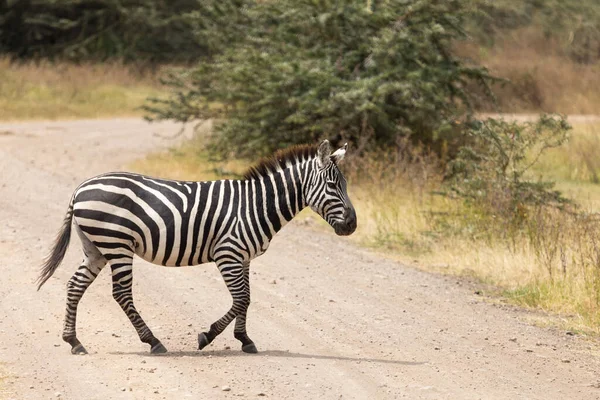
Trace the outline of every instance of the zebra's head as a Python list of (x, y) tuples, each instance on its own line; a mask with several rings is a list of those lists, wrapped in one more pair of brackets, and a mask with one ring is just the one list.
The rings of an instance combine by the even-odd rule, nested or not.
[(347, 191), (347, 184), (345, 179), (338, 167), (338, 163), (344, 158), (347, 148), (347, 143), (341, 148), (332, 153), (329, 141), (325, 140), (318, 146), (316, 161), (316, 167), (308, 186), (305, 197), (308, 205), (334, 228), (336, 235), (349, 235), (353, 233), (357, 226), (356, 212), (349, 198)]

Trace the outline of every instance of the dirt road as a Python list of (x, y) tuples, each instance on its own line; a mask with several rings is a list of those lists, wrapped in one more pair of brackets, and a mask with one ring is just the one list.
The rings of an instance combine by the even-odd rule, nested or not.
[(110, 271), (106, 267), (84, 297), (79, 309), (78, 336), (91, 354), (73, 357), (61, 339), (65, 285), (81, 260), (76, 235), (64, 263), (39, 293), (34, 288), (38, 267), (60, 225), (72, 191), (82, 179), (101, 172), (121, 169), (126, 163), (150, 151), (171, 144), (152, 133), (173, 133), (178, 128), (168, 125), (154, 126), (133, 120), (0, 124), (0, 372), (7, 377), (0, 381), (0, 399), (213, 399), (228, 398), (313, 399), (595, 399), (600, 397), (599, 378), (600, 365), (595, 344), (559, 331), (534, 327), (525, 322), (526, 313), (490, 304), (473, 293), (473, 289), (451, 278), (419, 272), (355, 247), (332, 232), (323, 233), (292, 223), (276, 237), (267, 253), (252, 263), (252, 300), (247, 327), (260, 352), (257, 356), (242, 353), (230, 327), (204, 351), (197, 351), (197, 335), (229, 307), (230, 297), (214, 265), (175, 269), (156, 267), (138, 260), (134, 267), (136, 307), (170, 352), (161, 356), (151, 356), (111, 295)]

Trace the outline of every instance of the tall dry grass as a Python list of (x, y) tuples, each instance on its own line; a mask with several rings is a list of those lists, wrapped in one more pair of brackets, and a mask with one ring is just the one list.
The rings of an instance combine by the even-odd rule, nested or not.
[[(420, 195), (421, 185), (416, 185), (402, 176), (391, 180), (375, 182), (354, 182), (353, 197), (361, 223), (356, 235), (362, 243), (388, 252), (393, 252), (394, 256), (409, 264), (423, 269), (442, 273), (467, 276), (495, 286), (509, 300), (515, 304), (538, 308), (563, 315), (566, 328), (599, 334), (600, 316), (600, 221), (591, 217), (574, 217), (557, 212), (541, 211), (529, 221), (524, 231), (500, 232), (490, 217), (478, 222), (481, 217), (465, 206), (446, 199)], [(482, 221), (490, 228), (482, 231)]]
[[(580, 64), (574, 61), (565, 54), (564, 43), (544, 37), (540, 29), (530, 28), (524, 28), (506, 32), (496, 38), (493, 47), (486, 47), (473, 42), (462, 43), (457, 46), (458, 53), (485, 66), (496, 76), (508, 79), (511, 83), (495, 85), (494, 90), (497, 97), (500, 111), (517, 113), (532, 112), (541, 112), (571, 114), (597, 114), (600, 107), (600, 64)], [(493, 105), (489, 104), (483, 110), (494, 110)]]
[(0, 120), (59, 119), (108, 117), (115, 116), (139, 116), (144, 115), (139, 108), (148, 96), (155, 96), (161, 93), (156, 73), (137, 71), (131, 67), (116, 63), (92, 64), (75, 64), (64, 62), (53, 62), (45, 61), (22, 63), (12, 63), (6, 58), (0, 58)]
[(600, 123), (577, 123), (573, 124), (574, 130), (570, 136), (570, 140), (559, 148), (548, 150), (539, 160), (531, 172), (533, 178), (551, 179), (555, 182), (557, 188), (571, 198), (575, 199), (584, 209), (590, 212), (600, 212), (600, 159), (597, 155), (600, 151)]

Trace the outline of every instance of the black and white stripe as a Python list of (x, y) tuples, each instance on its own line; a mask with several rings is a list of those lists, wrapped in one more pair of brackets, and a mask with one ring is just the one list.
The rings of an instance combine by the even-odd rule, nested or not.
[(233, 305), (224, 316), (212, 324), (209, 331), (199, 334), (199, 347), (204, 348), (236, 318), (234, 336), (242, 342), (242, 349), (247, 352), (257, 352), (246, 332), (246, 315), (250, 300), (249, 273), (250, 261), (265, 252), (273, 236), (302, 209), (309, 206), (326, 220), (339, 235), (349, 235), (356, 229), (356, 215), (346, 191), (346, 182), (336, 164), (344, 157), (346, 146), (332, 154), (328, 142), (324, 141), (319, 147), (299, 146), (277, 153), (274, 158), (263, 161), (249, 170), (244, 179), (203, 182), (188, 182), (159, 179), (131, 173), (110, 173), (92, 178), (82, 183), (73, 194), (64, 224), (52, 253), (46, 261), (39, 279), (39, 288), (52, 275), (62, 260), (68, 244), (72, 221), (82, 242), (84, 260), (67, 285), (67, 305), (63, 339), (72, 345), (72, 353), (86, 353), (76, 336), (76, 318), (77, 306), (85, 291), (107, 263), (112, 268), (113, 296), (130, 319), (142, 341), (149, 344), (153, 353), (167, 351), (141, 318), (134, 305), (132, 294), (132, 263), (134, 254), (154, 264), (173, 267), (196, 265), (209, 262), (215, 262), (233, 298)]

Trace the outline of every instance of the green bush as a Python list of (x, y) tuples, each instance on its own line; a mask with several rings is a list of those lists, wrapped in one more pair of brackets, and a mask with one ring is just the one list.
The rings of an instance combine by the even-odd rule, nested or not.
[[(560, 146), (567, 138), (567, 133), (571, 128), (564, 118), (543, 115), (537, 122), (519, 123), (493, 119), (473, 122), (469, 133), (470, 137), (469, 144), (462, 147), (456, 158), (448, 164), (445, 183), (450, 193), (464, 200), (470, 208), (482, 215), (496, 219), (498, 226), (512, 225), (518, 228), (532, 215), (532, 210), (547, 207), (561, 209), (570, 202), (559, 192), (553, 189), (553, 183), (541, 180), (534, 180), (527, 173), (546, 150)], [(487, 219), (483, 223), (490, 223)]]
[(466, 64), (452, 53), (452, 42), (465, 37), (462, 27), (471, 10), (468, 0), (369, 1), (363, 0), (282, 0), (258, 2), (245, 10), (248, 23), (244, 38), (223, 49), (223, 53), (181, 74), (171, 75), (167, 81), (177, 92), (171, 99), (156, 99), (147, 107), (150, 119), (171, 119), (183, 121), (212, 118), (216, 120), (214, 150), (220, 154), (254, 155), (271, 153), (274, 149), (298, 143), (314, 142), (323, 137), (354, 142), (360, 146), (389, 145), (409, 136), (414, 140), (438, 148), (454, 144), (463, 129), (455, 122), (467, 118), (479, 100), (469, 88), (481, 85), (488, 96), (487, 84), (492, 79), (484, 68)]

